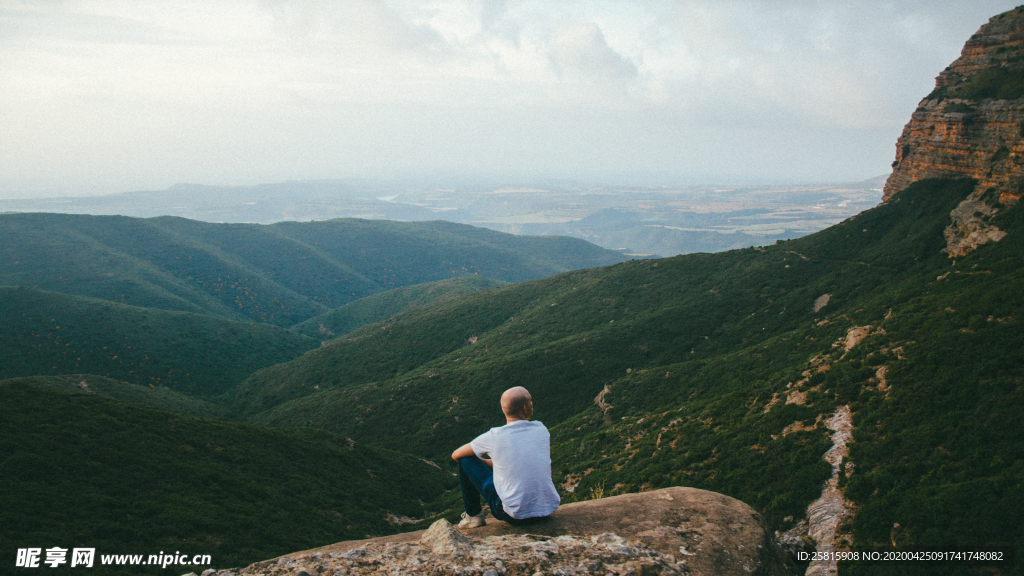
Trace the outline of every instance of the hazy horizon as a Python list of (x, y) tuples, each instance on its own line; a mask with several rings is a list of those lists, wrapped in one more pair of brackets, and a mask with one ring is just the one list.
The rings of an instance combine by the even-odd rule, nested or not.
[(634, 185), (789, 184), (862, 181), (888, 172), (898, 135), (937, 74), (958, 56), (965, 41), (992, 16), (1016, 6), (1014, 1), (856, 2), (837, 5), (806, 2), (572, 2), (560, 3), (445, 0), (424, 3), (395, 0), (174, 2), (149, 5), (113, 0), (51, 2), (5, 1), (0, 13), (0, 198), (33, 198), (163, 190), (177, 183), (242, 186), (289, 181), (344, 180), (552, 180)]
[(431, 187), (494, 188), (537, 186), (555, 187), (566, 186), (620, 188), (662, 188), (669, 189), (713, 186), (734, 187), (810, 186), (860, 183), (888, 176), (888, 172), (868, 177), (837, 181), (813, 180), (789, 180), (785, 179), (765, 180), (756, 177), (727, 179), (717, 179), (713, 177), (687, 176), (661, 173), (625, 174), (608, 174), (596, 173), (576, 178), (541, 175), (480, 174), (403, 174), (385, 178), (372, 178), (350, 177), (314, 179), (297, 179), (238, 184), (231, 183), (223, 184), (200, 182), (177, 182), (162, 188), (83, 192), (70, 191), (60, 194), (47, 195), (5, 196), (0, 192), (0, 200), (19, 200), (77, 198), (94, 198), (141, 193), (173, 193), (177, 189), (200, 187), (221, 190), (237, 189), (241, 191), (293, 184), (360, 184), (426, 189)]

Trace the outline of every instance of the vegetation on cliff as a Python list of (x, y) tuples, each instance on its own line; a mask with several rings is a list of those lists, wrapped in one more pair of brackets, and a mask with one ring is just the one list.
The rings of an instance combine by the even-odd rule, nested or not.
[(1021, 53), (1020, 41), (1024, 38), (1024, 5), (995, 16), (974, 35), (967, 42), (960, 58), (940, 75), (936, 89), (925, 99), (938, 99), (953, 98), (976, 101), (988, 99), (1001, 100), (1013, 100), (1024, 97), (1024, 60)]
[[(238, 566), (292, 551), (342, 540), (389, 534), (399, 530), (386, 515), (420, 517), (424, 511), (423, 503), (454, 487), (452, 476), (417, 458), (351, 442), (321, 431), (271, 430), (240, 424), (176, 415), (89, 394), (69, 394), (18, 383), (0, 384), (4, 407), (0, 414), (0, 481), (7, 496), (0, 510), (0, 553), (11, 562), (18, 547), (96, 547), (97, 563), (100, 554), (156, 554), (161, 551), (211, 555), (216, 567)], [(166, 573), (158, 567), (104, 567), (102, 574)]]

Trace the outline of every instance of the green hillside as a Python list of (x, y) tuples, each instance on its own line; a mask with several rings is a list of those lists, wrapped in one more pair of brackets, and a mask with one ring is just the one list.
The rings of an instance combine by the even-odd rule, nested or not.
[[(499, 393), (506, 383), (549, 387), (557, 399), (537, 417), (562, 420), (588, 406), (603, 386), (633, 370), (691, 359), (690, 352), (711, 354), (729, 352), (755, 344), (818, 317), (811, 305), (821, 294), (833, 294), (826, 313), (902, 276), (905, 263), (915, 263), (916, 251), (933, 253), (933, 262), (944, 265), (942, 231), (949, 209), (929, 201), (929, 213), (902, 219), (895, 209), (900, 203), (887, 204), (844, 224), (807, 238), (764, 248), (625, 263), (606, 268), (578, 271), (524, 284), (508, 286), (409, 311), (381, 324), (362, 328), (308, 354), (305, 358), (256, 373), (239, 386), (234, 399), (234, 408), (251, 414), (313, 392), (307, 385), (321, 385), (321, 396), (339, 392), (361, 384), (418, 378), (415, 390), (434, 391), (450, 388), (454, 396), (462, 382), (472, 382), (471, 390), (489, 384)], [(859, 233), (856, 244), (846, 237), (850, 226), (879, 215), (893, 221), (896, 229)], [(881, 253), (882, 259), (896, 259), (885, 266), (863, 266), (864, 249), (878, 251), (880, 243), (895, 240), (902, 245)], [(424, 411), (424, 428), (432, 428), (438, 413), (450, 414), (451, 396), (445, 391), (436, 394), (447, 402)], [(479, 406), (467, 405), (476, 395), (463, 396), (456, 409), (466, 409), (469, 419)], [(948, 204), (971, 188), (967, 181), (952, 187)], [(432, 441), (415, 434), (406, 441), (432, 445)]]
[(468, 275), (449, 279), (399, 288), (365, 297), (293, 326), (290, 330), (313, 338), (326, 339), (337, 337), (348, 333), (362, 326), (384, 320), (415, 306), (422, 306), (432, 302), (445, 300), (483, 289), (504, 285), (506, 282), (473, 275)]
[[(681, 484), (721, 491), (754, 505), (778, 530), (790, 527), (818, 495), (831, 469), (821, 458), (832, 442), (822, 422), (841, 406), (851, 406), (855, 429), (849, 477), (840, 478), (858, 509), (852, 528), (856, 543), (885, 544), (896, 521), (917, 544), (1023, 543), (1024, 431), (1020, 417), (1024, 393), (1024, 335), (1018, 327), (1022, 314), (1024, 211), (1005, 210), (992, 221), (1010, 235), (955, 261), (941, 252), (950, 211), (973, 190), (973, 180), (932, 180), (916, 183), (882, 205), (817, 234), (765, 248), (624, 263), (601, 269), (576, 271), (417, 308), (336, 339), (297, 360), (257, 372), (232, 393), (232, 410), (250, 421), (268, 425), (312, 425), (391, 448), (436, 458), (501, 420), (496, 400), (506, 387), (524, 384), (534, 394), (537, 418), (552, 427), (557, 481), (578, 484), (567, 499)], [(847, 352), (845, 342), (853, 327), (865, 327), (866, 338)], [(828, 303), (815, 312), (814, 302), (827, 293)], [(605, 412), (594, 401), (605, 388)]]
[(270, 325), (233, 321), (206, 315), (136, 307), (106, 301), (26, 288), (0, 287), (0, 378), (70, 374), (94, 374), (135, 384), (169, 387), (188, 394), (217, 395), (260, 368), (293, 359), (319, 344), (316, 340)]
[(0, 386), (11, 384), (25, 385), (55, 391), (69, 393), (92, 394), (125, 402), (144, 405), (159, 410), (205, 418), (219, 418), (224, 416), (225, 406), (196, 397), (187, 395), (165, 387), (153, 387), (116, 380), (88, 374), (74, 374), (51, 376), (31, 376), (0, 380)]
[(140, 218), (54, 214), (0, 214), (0, 285), (20, 285), (154, 308), (207, 313), (234, 319), (290, 326), (366, 296), (399, 287), (473, 274), (515, 283), (573, 269), (621, 262), (627, 257), (577, 239), (558, 237), (522, 237), (446, 222), (401, 222), (348, 219), (304, 223), (284, 222), (271, 225), (215, 224), (170, 217)]
[[(273, 430), (171, 414), (88, 394), (71, 394), (11, 383), (0, 385), (0, 455), (0, 484), (7, 495), (0, 509), (0, 552), (8, 563), (18, 547), (96, 547), (97, 559), (106, 554), (156, 554), (161, 551), (211, 555), (214, 567), (227, 568), (342, 540), (393, 533), (399, 530), (385, 518), (389, 514), (421, 518), (425, 502), (454, 487), (453, 476), (416, 458), (362, 445), (319, 431)], [(121, 570), (95, 566), (96, 574), (167, 574), (167, 570), (146, 567)]]

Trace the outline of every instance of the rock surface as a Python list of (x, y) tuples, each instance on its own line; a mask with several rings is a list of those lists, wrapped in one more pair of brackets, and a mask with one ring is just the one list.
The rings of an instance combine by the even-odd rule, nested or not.
[(413, 573), (499, 575), (510, 576), (542, 574), (681, 574), (726, 576), (731, 575), (791, 575), (793, 567), (760, 516), (749, 505), (717, 493), (697, 489), (679, 487), (562, 505), (551, 517), (526, 526), (513, 526), (489, 518), (486, 526), (459, 531), (442, 519), (426, 530), (367, 540), (343, 542), (225, 572), (238, 575), (275, 574), (360, 574)]
[(809, 522), (808, 531), (811, 541), (816, 542), (816, 551), (825, 554), (828, 558), (811, 562), (804, 576), (825, 576), (837, 574), (837, 562), (831, 559), (831, 553), (843, 547), (837, 536), (837, 531), (841, 522), (851, 514), (851, 507), (838, 487), (838, 483), (841, 464), (848, 454), (848, 445), (853, 439), (852, 435), (853, 423), (849, 405), (840, 407), (827, 423), (828, 429), (832, 431), (833, 446), (823, 457), (832, 466), (832, 475), (827, 482), (820, 498), (811, 504), (807, 510)]
[(447, 520), (441, 519), (434, 523), (420, 538), (419, 543), (435, 554), (453, 556), (465, 556), (471, 551), (472, 540), (455, 529)]
[(925, 178), (975, 178), (979, 185), (965, 203), (951, 214), (953, 221), (946, 232), (947, 252), (952, 256), (965, 254), (980, 244), (1001, 239), (1004, 234), (987, 223), (989, 218), (1001, 209), (1015, 205), (1024, 193), (1024, 30), (1024, 6), (993, 17), (968, 40), (959, 58), (937, 77), (935, 90), (923, 99), (896, 143), (897, 152), (893, 172), (885, 184), (883, 200), (888, 200), (912, 183)]

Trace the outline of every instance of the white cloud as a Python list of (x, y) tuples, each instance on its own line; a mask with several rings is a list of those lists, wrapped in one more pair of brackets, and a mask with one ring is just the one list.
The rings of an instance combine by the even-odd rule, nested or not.
[(599, 27), (593, 23), (561, 28), (553, 38), (550, 55), (552, 63), (559, 75), (565, 77), (582, 77), (587, 79), (608, 80), (615, 81), (635, 78), (638, 73), (637, 66), (609, 47)]

